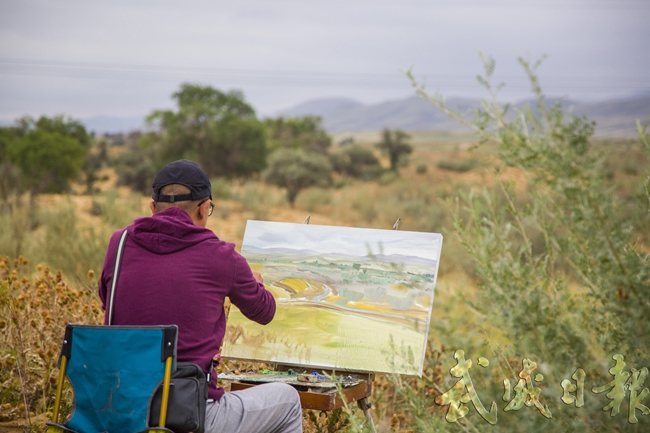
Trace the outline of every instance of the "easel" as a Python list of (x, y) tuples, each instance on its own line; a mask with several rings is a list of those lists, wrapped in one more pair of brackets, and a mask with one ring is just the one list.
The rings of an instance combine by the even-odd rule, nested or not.
[[(275, 381), (286, 383), (294, 387), (299, 393), (302, 408), (328, 412), (345, 406), (356, 401), (358, 407), (362, 410), (372, 431), (376, 433), (375, 426), (370, 411), (371, 405), (368, 399), (372, 393), (372, 383), (374, 379), (374, 372), (361, 372), (322, 370), (312, 367), (308, 371), (296, 372), (294, 370), (302, 370), (305, 366), (294, 366), (283, 364), (275, 364), (273, 372), (288, 374), (272, 375), (267, 376), (258, 374), (248, 375), (220, 375), (219, 379), (232, 381), (231, 386), (231, 391), (244, 390), (261, 384)], [(311, 380), (310, 375), (317, 377), (333, 378), (328, 381)], [(400, 218), (397, 219), (392, 227), (395, 231), (399, 228)], [(311, 215), (308, 215), (302, 224), (309, 224)], [(342, 377), (351, 378), (347, 381), (336, 381)], [(296, 373), (295, 375), (287, 372)]]

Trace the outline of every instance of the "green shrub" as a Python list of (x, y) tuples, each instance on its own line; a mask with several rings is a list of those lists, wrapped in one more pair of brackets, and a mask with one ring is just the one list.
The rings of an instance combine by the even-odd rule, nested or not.
[(283, 195), (276, 189), (271, 188), (261, 183), (253, 181), (247, 181), (244, 185), (239, 187), (233, 194), (233, 199), (241, 204), (243, 210), (253, 212), (254, 219), (261, 220), (267, 220), (271, 207), (283, 201)]
[[(612, 355), (624, 354), (628, 369), (646, 367), (650, 354), (650, 255), (639, 246), (631, 235), (646, 207), (628, 208), (633, 214), (623, 214), (620, 199), (606, 183), (605, 153), (592, 145), (593, 123), (583, 118), (567, 118), (559, 105), (547, 108), (533, 66), (521, 60), (538, 98), (536, 110), (525, 108), (512, 117), (506, 116), (507, 109), (492, 101), (486, 101), (476, 114), (474, 123), (447, 109), (441, 96), (429, 96), (415, 81), (418, 92), (460, 122), (476, 131), (482, 141), (497, 143), (500, 168), (510, 166), (522, 171), (529, 182), (528, 190), (515, 189), (515, 182), (505, 180), (496, 172), (497, 189), (462, 193), (458, 199), (449, 201), (456, 233), (475, 264), (479, 292), (475, 300), (459, 295), (453, 301), (468, 306), (474, 313), (472, 323), (457, 323), (461, 328), (443, 329), (438, 332), (443, 343), (465, 350), (468, 357), (486, 356), (490, 360), (489, 369), (472, 369), (471, 374), (487, 408), (504, 393), (503, 378), (516, 385), (525, 358), (536, 362), (540, 378), (540, 402), (549, 406), (553, 419), (547, 419), (534, 407), (514, 413), (498, 413), (498, 431), (606, 431), (647, 431), (650, 420), (640, 416), (637, 425), (630, 424), (626, 415), (615, 417), (602, 410), (610, 401), (602, 395), (590, 393), (592, 387), (606, 384), (613, 379), (608, 370), (613, 364)], [(396, 384), (405, 408), (411, 415), (406, 426), (421, 431), (445, 430), (458, 431), (467, 424), (474, 430), (494, 429), (474, 411), (460, 421), (442, 427), (439, 416), (431, 417), (426, 408), (435, 406), (433, 396), (425, 398), (413, 391), (413, 387), (431, 387), (439, 392), (447, 392), (458, 379), (447, 375), (442, 385), (427, 378), (423, 381), (413, 381), (407, 386)], [(589, 375), (585, 387), (585, 406), (579, 409), (560, 402), (557, 387), (580, 367)], [(479, 80), (489, 88), (494, 66), (493, 60), (486, 60), (486, 76)], [(643, 199), (650, 202), (650, 171), (646, 162)], [(640, 127), (640, 143), (648, 158), (650, 154), (649, 136)], [(470, 329), (464, 339), (461, 329)]]
[(327, 186), (331, 185), (331, 180), (332, 168), (328, 158), (318, 153), (289, 149), (281, 149), (270, 155), (268, 166), (263, 175), (264, 181), (269, 184), (285, 189), (290, 206), (293, 207), (297, 196), (299, 192), (309, 187), (316, 186)]
[[(133, 190), (146, 194), (151, 194), (151, 188), (152, 182), (158, 171), (163, 166), (158, 163), (156, 152), (154, 146), (143, 147), (145, 146), (134, 145), (129, 147), (128, 151), (123, 153), (117, 158), (111, 162), (115, 169), (118, 176), (118, 185), (130, 186)], [(147, 135), (142, 138), (141, 142), (146, 142), (152, 140), (151, 135)]]
[(330, 154), (330, 161), (334, 171), (349, 176), (366, 180), (370, 180), (376, 178), (382, 171), (378, 160), (370, 149), (354, 144), (337, 153)]
[(332, 202), (333, 196), (332, 192), (330, 190), (321, 188), (309, 188), (302, 193), (297, 199), (297, 203), (299, 207), (304, 207), (307, 211), (312, 212), (316, 210), (318, 206), (323, 205), (329, 204)]
[(398, 177), (397, 173), (394, 171), (387, 171), (382, 174), (378, 179), (378, 183), (381, 185), (387, 185), (395, 181)]
[(462, 173), (470, 171), (484, 166), (484, 163), (476, 159), (460, 159), (456, 160), (446, 159), (440, 159), (436, 164), (437, 167), (445, 170), (457, 172)]
[(416, 172), (419, 174), (424, 174), (427, 172), (428, 168), (428, 166), (426, 162), (419, 162), (416, 167)]
[(370, 224), (378, 215), (376, 204), (376, 198), (364, 193), (360, 193), (353, 200), (351, 204), (352, 208), (358, 211), (362, 219)]
[(226, 179), (222, 178), (216, 178), (211, 180), (212, 192), (213, 199), (232, 199), (233, 194), (230, 182)]

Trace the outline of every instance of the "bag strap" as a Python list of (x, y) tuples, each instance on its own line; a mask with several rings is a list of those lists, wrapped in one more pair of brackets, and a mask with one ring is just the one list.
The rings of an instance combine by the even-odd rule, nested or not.
[(117, 249), (112, 280), (110, 293), (108, 307), (108, 325), (112, 325), (112, 321), (115, 293), (119, 277), (123, 253), (126, 240), (128, 236), (128, 232), (125, 228), (120, 238)]

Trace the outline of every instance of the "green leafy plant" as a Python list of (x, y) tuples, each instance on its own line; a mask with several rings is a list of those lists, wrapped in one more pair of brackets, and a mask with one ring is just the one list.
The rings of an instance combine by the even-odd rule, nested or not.
[(293, 207), (298, 193), (304, 189), (313, 186), (328, 186), (331, 182), (331, 165), (326, 157), (315, 153), (308, 153), (300, 150), (282, 149), (273, 153), (269, 159), (269, 166), (263, 174), (264, 182), (286, 189), (287, 193), (287, 198), (291, 207)]
[(413, 150), (412, 146), (406, 142), (410, 137), (410, 135), (399, 129), (393, 130), (387, 128), (382, 131), (382, 140), (375, 145), (378, 148), (389, 157), (391, 171), (397, 172), (400, 162), (404, 160)]
[[(495, 101), (499, 87), (492, 84), (495, 61), (484, 58), (485, 75), (478, 78), (490, 94), (471, 122), (463, 115), (447, 109), (443, 96), (430, 94), (408, 73), (418, 93), (449, 115), (476, 132), (482, 142), (495, 142), (500, 163), (495, 170), (495, 186), (462, 194), (448, 203), (453, 212), (456, 235), (474, 261), (479, 291), (476, 301), (460, 297), (457, 301), (469, 305), (477, 317), (472, 325), (483, 332), (486, 346), (482, 349), (468, 341), (471, 349), (488, 351), (494, 360), (486, 386), (495, 396), (504, 391), (498, 384), (504, 377), (517, 384), (522, 359), (529, 358), (540, 366), (544, 383), (557, 385), (579, 368), (589, 372), (589, 387), (612, 380), (603, 365), (611, 365), (613, 354), (622, 353), (628, 365), (641, 369), (650, 356), (650, 258), (642, 244), (648, 240), (645, 234), (633, 235), (642, 207), (634, 209), (635, 216), (618, 212), (621, 200), (607, 184), (603, 169), (606, 154), (592, 143), (594, 124), (585, 118), (567, 117), (558, 104), (547, 107), (536, 72), (538, 65), (520, 59), (537, 99), (537, 106), (514, 110)], [(534, 410), (499, 419), (499, 431), (545, 431), (551, 428), (566, 431), (581, 431), (607, 427), (607, 431), (629, 431), (628, 417), (612, 417), (600, 409), (608, 403), (591, 393), (581, 411), (564, 404), (550, 404), (553, 420), (547, 420)], [(411, 410), (415, 424), (434, 425), (419, 414), (416, 404)], [(518, 182), (508, 178), (506, 170), (512, 166), (524, 175)], [(645, 127), (639, 126), (640, 144), (649, 156)], [(449, 431), (461, 430), (465, 424), (449, 424)], [(647, 429), (647, 419), (640, 419), (638, 428)], [(476, 421), (467, 421), (478, 431), (482, 428)], [(644, 198), (650, 197), (646, 176)], [(409, 400), (408, 389), (401, 387), (400, 392)], [(448, 381), (444, 386), (450, 389), (454, 381)]]
[(331, 138), (324, 129), (321, 124), (321, 118), (316, 116), (302, 116), (304, 117), (286, 118), (282, 117), (267, 119), (264, 122), (269, 131), (268, 144), (270, 151), (274, 151), (282, 148), (300, 150), (317, 153), (326, 154), (331, 144)]
[(262, 170), (266, 164), (267, 149), (266, 144), (266, 129), (263, 123), (257, 119), (253, 108), (245, 101), (242, 93), (234, 90), (225, 93), (211, 87), (185, 83), (172, 96), (178, 106), (176, 110), (158, 110), (147, 116), (147, 122), (158, 129), (157, 133), (150, 134), (148, 140), (157, 150), (157, 163), (161, 166), (176, 159), (183, 159), (197, 160), (209, 177), (247, 177)]

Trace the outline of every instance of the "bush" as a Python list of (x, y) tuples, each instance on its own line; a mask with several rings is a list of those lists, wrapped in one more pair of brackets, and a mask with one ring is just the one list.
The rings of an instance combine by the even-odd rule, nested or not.
[(419, 162), (416, 167), (416, 172), (419, 174), (424, 174), (427, 172), (428, 168), (428, 167), (427, 163), (423, 162)]
[(365, 193), (361, 193), (354, 198), (351, 204), (353, 209), (357, 210), (362, 218), (365, 222), (370, 223), (378, 216), (378, 214), (375, 197), (373, 197)]
[(263, 174), (264, 182), (286, 189), (287, 193), (287, 198), (291, 207), (293, 207), (298, 193), (302, 190), (309, 187), (321, 185), (327, 186), (331, 184), (331, 165), (327, 158), (317, 153), (308, 153), (300, 150), (284, 149), (280, 149), (271, 155), (269, 159), (269, 166)]
[(231, 186), (229, 181), (225, 179), (221, 178), (216, 178), (211, 180), (212, 193), (213, 199), (228, 199), (232, 198), (233, 194)]
[(238, 188), (233, 195), (233, 199), (240, 202), (243, 210), (253, 212), (253, 218), (257, 220), (264, 220), (268, 219), (270, 208), (281, 201), (278, 191), (268, 187), (263, 184), (252, 181), (247, 181), (242, 187)]
[[(162, 166), (157, 162), (158, 158), (153, 147), (143, 147), (136, 145), (129, 147), (128, 151), (121, 154), (112, 164), (115, 168), (118, 178), (118, 185), (130, 186), (133, 190), (149, 195), (152, 193), (152, 183), (157, 173)], [(144, 142), (151, 140), (151, 136), (148, 135), (143, 138)]]
[(436, 166), (441, 169), (461, 173), (467, 172), (483, 166), (486, 164), (478, 160), (474, 159), (464, 159), (454, 160), (442, 159), (437, 162)]
[(355, 144), (346, 148), (340, 152), (329, 155), (334, 171), (351, 177), (369, 180), (376, 178), (381, 174), (382, 170), (378, 160), (370, 149)]
[(389, 171), (385, 172), (379, 177), (378, 182), (381, 185), (387, 185), (395, 181), (398, 177), (397, 173), (394, 171)]
[(316, 210), (318, 206), (323, 205), (329, 204), (332, 202), (333, 196), (331, 191), (326, 189), (313, 187), (306, 190), (301, 194), (297, 200), (297, 204), (301, 207), (304, 207), (307, 211), (312, 212)]
[(376, 147), (389, 157), (390, 163), (390, 171), (397, 172), (399, 166), (408, 165), (408, 156), (413, 150), (412, 146), (406, 142), (411, 136), (399, 129), (393, 130), (387, 128), (382, 131), (382, 141), (376, 144)]
[[(497, 143), (501, 166), (515, 167), (523, 172), (531, 184), (528, 190), (517, 189), (515, 183), (503, 180), (498, 169), (496, 175), (498, 189), (463, 194), (449, 204), (454, 213), (455, 231), (475, 263), (479, 292), (475, 303), (459, 296), (456, 301), (464, 303), (478, 313), (470, 328), (481, 330), (485, 336), (474, 335), (475, 340), (488, 339), (481, 350), (477, 341), (442, 339), (458, 347), (473, 348), (472, 356), (491, 351), (491, 367), (483, 373), (472, 370), (473, 377), (481, 376), (480, 388), (495, 396), (503, 394), (502, 379), (507, 377), (513, 385), (519, 381), (524, 357), (534, 361), (543, 378), (539, 386), (556, 386), (580, 367), (589, 374), (585, 391), (612, 381), (607, 368), (613, 365), (612, 356), (622, 352), (633, 373), (648, 363), (650, 344), (650, 255), (639, 247), (630, 234), (639, 219), (636, 215), (621, 214), (619, 199), (604, 182), (604, 154), (590, 144), (594, 124), (583, 118), (566, 118), (559, 104), (547, 109), (533, 66), (521, 60), (538, 98), (537, 111), (525, 107), (517, 116), (506, 117), (507, 108), (487, 100), (476, 114), (474, 123), (467, 122), (463, 116), (447, 109), (441, 97), (429, 95), (415, 82), (419, 94), (429, 99), (445, 112), (476, 131), (481, 140)], [(606, 426), (607, 431), (630, 431), (627, 417), (612, 417), (602, 409), (609, 401), (585, 393), (585, 406), (580, 409), (553, 401), (553, 391), (547, 391), (542, 404), (549, 404), (553, 419), (547, 420), (536, 409), (511, 416), (499, 414), (499, 431), (592, 431)], [(424, 399), (406, 386), (397, 386), (411, 417), (408, 425), (422, 431), (440, 428), (440, 419), (431, 418), (425, 408), (433, 405), (433, 396)], [(413, 386), (430, 386), (443, 391), (451, 388), (457, 379), (451, 378), (438, 387), (428, 379)], [(494, 61), (486, 60), (486, 76), (479, 80), (489, 88), (494, 68)], [(644, 129), (640, 128), (640, 144), (650, 158), (650, 140)], [(650, 172), (646, 163), (645, 201), (650, 200)], [(638, 420), (638, 431), (648, 430), (648, 418)], [(646, 212), (640, 207), (633, 212)]]

